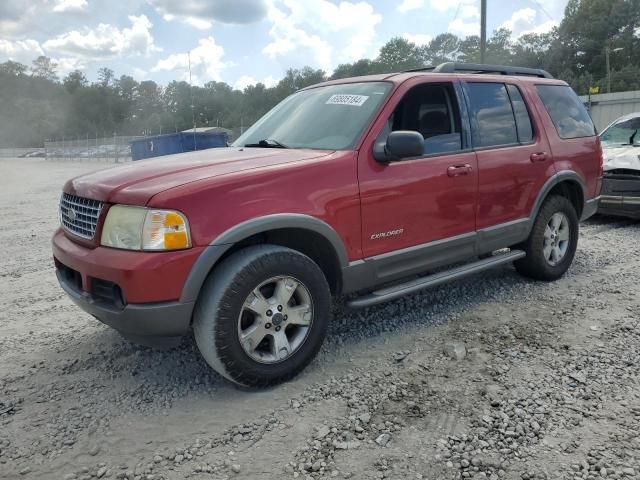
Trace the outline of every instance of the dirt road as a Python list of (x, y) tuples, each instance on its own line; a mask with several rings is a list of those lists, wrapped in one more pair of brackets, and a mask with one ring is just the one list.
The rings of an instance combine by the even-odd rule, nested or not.
[[(2, 250), (0, 305), (0, 478), (67, 479), (117, 478), (138, 479), (277, 479), (282, 478), (433, 479), (481, 478), (500, 479), (551, 479), (640, 478), (640, 298), (638, 293), (640, 222), (597, 218), (583, 225), (576, 262), (566, 277), (552, 284), (522, 280), (510, 266), (363, 311), (347, 312), (337, 307), (329, 338), (318, 359), (296, 380), (268, 391), (248, 392), (235, 389), (210, 371), (188, 339), (179, 348), (162, 352), (132, 345), (72, 305), (56, 284), (48, 241), (57, 224), (57, 202), (64, 179), (105, 165), (0, 159), (0, 243)], [(457, 360), (443, 354), (444, 346), (453, 342), (464, 343), (464, 357)]]

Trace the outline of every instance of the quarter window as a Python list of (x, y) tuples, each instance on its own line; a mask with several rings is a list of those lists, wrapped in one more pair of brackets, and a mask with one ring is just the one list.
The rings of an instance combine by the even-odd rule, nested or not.
[(520, 143), (530, 143), (533, 139), (533, 130), (530, 116), (523, 98), (518, 88), (514, 85), (507, 85), (508, 92), (511, 100), (516, 121), (518, 137)]
[(557, 85), (537, 85), (537, 89), (540, 97), (546, 108), (555, 126), (558, 134), (561, 138), (566, 139), (593, 136), (596, 134), (594, 125), (587, 111), (577, 95), (569, 86)]
[(472, 124), (472, 135), (474, 147), (485, 147), (509, 145), (518, 143), (518, 137), (515, 119), (509, 96), (505, 85), (501, 83), (468, 83)]

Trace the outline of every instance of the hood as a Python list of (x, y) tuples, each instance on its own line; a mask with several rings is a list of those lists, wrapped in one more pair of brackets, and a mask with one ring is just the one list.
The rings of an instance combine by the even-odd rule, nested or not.
[(629, 169), (640, 170), (640, 147), (627, 145), (613, 146), (608, 147), (603, 144), (604, 160), (604, 170), (607, 171), (615, 169)]
[(155, 195), (163, 191), (191, 182), (238, 172), (305, 160), (330, 155), (332, 151), (267, 148), (249, 148), (229, 147), (210, 149), (147, 159), (77, 177), (67, 182), (63, 191), (79, 196), (110, 203), (122, 203), (136, 205), (144, 205)]

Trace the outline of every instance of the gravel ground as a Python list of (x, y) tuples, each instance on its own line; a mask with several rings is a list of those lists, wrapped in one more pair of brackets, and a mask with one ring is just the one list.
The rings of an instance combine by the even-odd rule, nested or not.
[(6, 286), (0, 293), (0, 478), (75, 479), (277, 479), (281, 478), (444, 479), (640, 479), (640, 304), (637, 290), (639, 222), (597, 217), (583, 225), (575, 265), (562, 280), (547, 284), (524, 280), (509, 266), (373, 308), (351, 313), (337, 307), (330, 335), (318, 359), (294, 381), (268, 391), (248, 392), (234, 388), (209, 370), (190, 339), (170, 351), (158, 351), (131, 344), (72, 305), (56, 284), (48, 241), (57, 223), (57, 201), (65, 179), (106, 165), (0, 159), (0, 213), (3, 223), (0, 240), (5, 253), (0, 275)]

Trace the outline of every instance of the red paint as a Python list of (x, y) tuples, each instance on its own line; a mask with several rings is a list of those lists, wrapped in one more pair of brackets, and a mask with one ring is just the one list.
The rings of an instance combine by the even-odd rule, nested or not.
[(113, 282), (119, 285), (127, 303), (143, 303), (162, 302), (178, 300), (187, 277), (195, 261), (203, 249), (199, 247), (177, 252), (138, 252), (114, 249), (105, 247), (87, 248), (68, 239), (61, 229), (57, 229), (52, 241), (54, 259), (81, 273), (84, 291), (89, 291), (90, 277)]
[[(350, 261), (454, 236), (529, 216), (535, 200), (543, 184), (557, 171), (572, 170), (579, 174), (587, 187), (588, 199), (598, 195), (600, 170), (600, 145), (597, 137), (561, 140), (535, 90), (535, 83), (565, 84), (554, 80), (519, 77), (406, 73), (388, 77), (375, 76), (345, 81), (386, 80), (393, 84), (392, 91), (355, 149), (350, 151), (238, 148), (213, 149), (141, 161), (76, 178), (64, 185), (65, 192), (102, 201), (108, 204), (121, 203), (179, 210), (188, 217), (194, 248), (179, 252), (146, 253), (118, 250), (98, 246), (97, 242), (84, 242), (59, 230), (53, 238), (53, 252), (57, 260), (81, 273), (86, 289), (89, 277), (113, 281), (121, 287), (128, 302), (141, 303), (177, 300), (193, 264), (203, 249), (225, 231), (246, 220), (276, 213), (299, 213), (317, 217), (332, 226), (342, 240)], [(391, 112), (410, 88), (424, 82), (456, 82), (467, 79), (517, 84), (529, 107), (536, 136), (532, 144), (495, 148), (381, 164), (372, 157), (373, 145)], [(96, 236), (99, 240), (105, 209)]]

